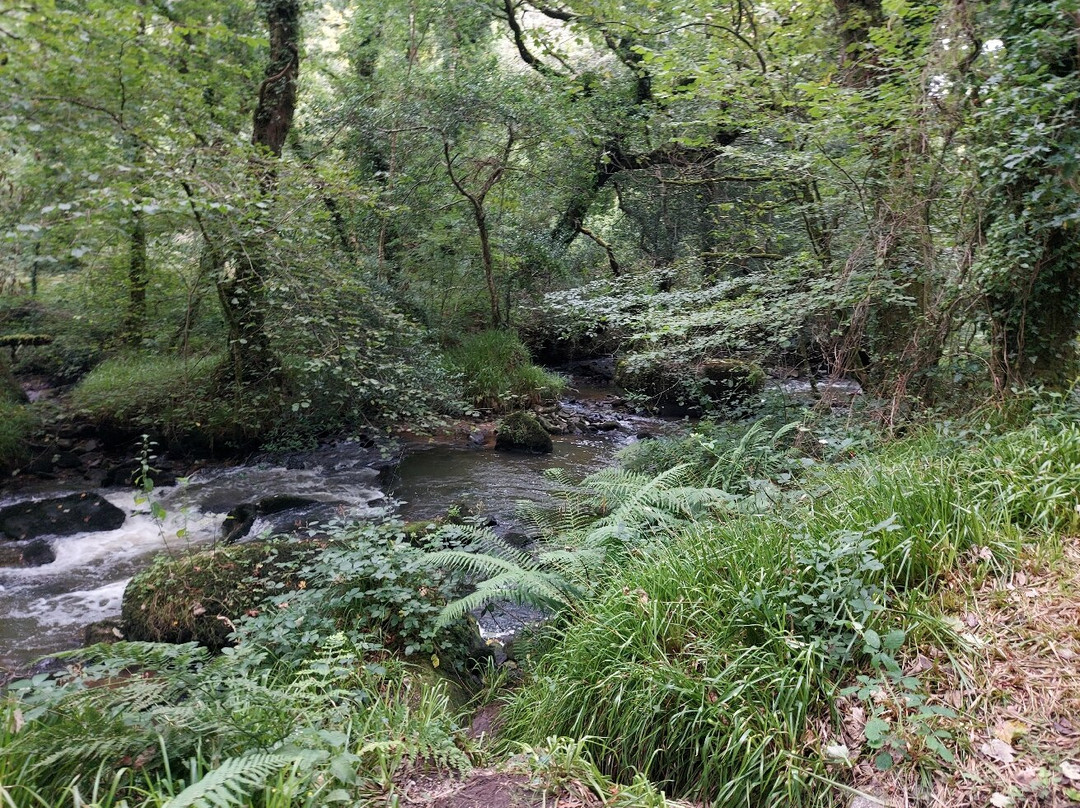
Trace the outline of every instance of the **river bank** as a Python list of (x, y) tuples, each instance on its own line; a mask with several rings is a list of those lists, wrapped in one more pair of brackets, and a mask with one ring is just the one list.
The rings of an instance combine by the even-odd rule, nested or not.
[[(242, 463), (229, 465), (203, 460), (188, 464), (169, 458), (146, 458), (153, 486), (149, 492), (113, 484), (126, 475), (104, 472), (100, 463), (68, 469), (59, 475), (26, 476), (0, 498), (0, 508), (82, 492), (99, 496), (125, 514), (121, 527), (46, 539), (56, 560), (39, 566), (0, 567), (0, 670), (22, 670), (37, 657), (81, 645), (86, 625), (118, 617), (127, 581), (161, 552), (180, 553), (209, 546), (225, 537), (235, 540), (296, 532), (329, 520), (377, 521), (394, 518), (409, 522), (432, 520), (463, 508), (482, 516), (501, 534), (527, 543), (528, 536), (516, 513), (518, 501), (541, 499), (552, 484), (543, 473), (550, 468), (562, 468), (578, 478), (613, 462), (617, 450), (643, 435), (667, 432), (677, 423), (626, 412), (616, 391), (579, 378), (571, 395), (560, 404), (560, 418), (572, 424), (576, 434), (555, 435), (550, 456), (494, 451), (494, 422), (477, 419), (457, 421), (438, 433), (423, 435), (404, 433), (379, 441), (368, 438), (340, 441), (306, 452), (256, 455)], [(111, 468), (138, 469), (139, 457), (114, 458)], [(492, 623), (492, 633), (505, 629)]]

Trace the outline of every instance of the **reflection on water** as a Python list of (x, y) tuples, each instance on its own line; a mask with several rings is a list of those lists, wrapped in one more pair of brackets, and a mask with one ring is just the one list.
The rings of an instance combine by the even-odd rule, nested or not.
[(610, 434), (603, 436), (555, 436), (553, 453), (548, 455), (519, 454), (483, 449), (470, 450), (447, 447), (436, 447), (415, 452), (400, 463), (390, 481), (389, 493), (396, 500), (401, 517), (407, 521), (430, 519), (443, 515), (455, 505), (465, 503), (496, 519), (500, 526), (515, 524), (517, 503), (523, 500), (540, 501), (553, 483), (543, 475), (547, 469), (562, 468), (578, 479), (614, 462), (614, 452), (626, 437)]

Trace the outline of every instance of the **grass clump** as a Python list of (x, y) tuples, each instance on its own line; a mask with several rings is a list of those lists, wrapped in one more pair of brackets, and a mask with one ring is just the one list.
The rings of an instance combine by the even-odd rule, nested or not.
[(30, 409), (24, 404), (0, 401), (0, 471), (10, 470), (19, 466), (27, 457), (27, 449), (26, 442), (37, 425), (37, 421)]
[(566, 379), (532, 364), (527, 349), (514, 332), (502, 330), (489, 330), (465, 337), (459, 344), (446, 351), (446, 363), (449, 370), (460, 377), (465, 399), (478, 409), (498, 412), (555, 401), (566, 387)]
[(213, 356), (195, 358), (130, 354), (110, 358), (95, 367), (72, 391), (72, 405), (103, 426), (134, 434), (145, 432), (171, 437), (198, 431), (209, 433), (229, 422), (228, 407), (214, 395), (214, 381), (221, 358)]

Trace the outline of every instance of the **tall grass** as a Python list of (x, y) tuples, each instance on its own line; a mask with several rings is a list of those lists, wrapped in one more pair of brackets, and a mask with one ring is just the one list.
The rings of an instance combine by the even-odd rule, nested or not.
[(101, 363), (85, 376), (72, 392), (72, 405), (99, 422), (136, 431), (147, 430), (169, 434), (206, 425), (209, 421), (226, 422), (229, 418), (213, 392), (213, 377), (220, 361), (219, 357), (186, 358), (175, 356), (156, 356), (133, 354), (111, 358)]
[(564, 378), (532, 364), (527, 348), (513, 332), (502, 330), (489, 330), (464, 337), (459, 344), (446, 351), (446, 363), (449, 370), (460, 377), (465, 399), (480, 410), (503, 411), (519, 406), (528, 406), (555, 401), (567, 385)]
[(26, 441), (35, 427), (35, 419), (27, 405), (0, 401), (0, 472), (17, 466), (26, 458), (27, 452)]
[(827, 720), (839, 688), (858, 674), (901, 670), (889, 655), (908, 633), (928, 623), (919, 611), (947, 575), (977, 565), (1008, 566), (1025, 543), (1079, 527), (1080, 425), (1038, 423), (1012, 431), (951, 434), (927, 431), (856, 462), (808, 476), (788, 507), (765, 515), (734, 515), (688, 523), (607, 566), (605, 584), (590, 591), (552, 634), (528, 684), (514, 696), (506, 711), (508, 737), (531, 744), (553, 735), (596, 738), (590, 750), (606, 772), (625, 781), (638, 772), (681, 794), (718, 806), (803, 805), (828, 800), (823, 753), (809, 741), (812, 724)]

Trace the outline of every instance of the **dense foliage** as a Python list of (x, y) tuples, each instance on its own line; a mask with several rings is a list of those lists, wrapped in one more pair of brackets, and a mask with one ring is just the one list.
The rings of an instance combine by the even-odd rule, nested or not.
[(469, 380), (463, 397), (453, 377), (463, 353), (443, 364), (419, 360), (474, 329), (519, 326), (545, 358), (618, 349), (631, 364), (682, 374), (708, 360), (739, 358), (858, 377), (891, 423), (920, 401), (1039, 383), (1066, 386), (1075, 373), (1075, 125), (1075, 0), (1048, 3), (881, 0), (701, 6), (692, 2), (410, 3), (359, 9), (343, 3), (99, 3), (89, 8), (52, 0), (5, 13), (3, 153), (2, 331), (45, 340), (21, 343), (15, 366), (69, 384), (105, 357), (143, 350), (192, 362), (223, 355), (204, 397), (233, 425), (234, 440), (266, 434), (268, 417), (305, 440), (366, 423), (418, 422), (470, 403), (490, 407), (494, 380)]

